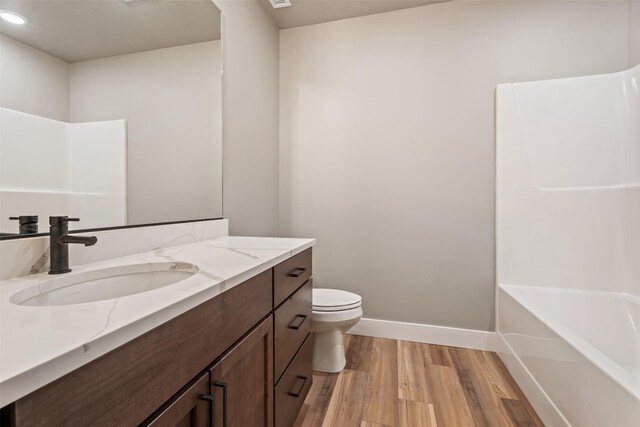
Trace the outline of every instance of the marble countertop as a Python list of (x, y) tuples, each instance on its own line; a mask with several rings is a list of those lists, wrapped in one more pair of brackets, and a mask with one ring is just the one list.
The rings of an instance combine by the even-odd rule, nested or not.
[(15, 305), (10, 300), (11, 296), (24, 289), (51, 279), (45, 272), (0, 282), (0, 408), (55, 380), (146, 332), (314, 245), (316, 240), (310, 239), (237, 237), (222, 237), (74, 267), (69, 276), (93, 270), (134, 264), (164, 262), (184, 262), (196, 265), (200, 271), (187, 279), (159, 289), (118, 298), (79, 304), (41, 307)]

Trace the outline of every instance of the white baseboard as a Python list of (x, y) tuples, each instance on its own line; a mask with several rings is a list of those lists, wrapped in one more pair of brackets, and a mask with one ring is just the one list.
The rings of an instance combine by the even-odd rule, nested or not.
[(359, 323), (349, 330), (348, 334), (385, 338), (424, 343), (489, 351), (497, 351), (499, 342), (496, 332), (492, 332), (455, 328), (431, 325), (362, 318)]

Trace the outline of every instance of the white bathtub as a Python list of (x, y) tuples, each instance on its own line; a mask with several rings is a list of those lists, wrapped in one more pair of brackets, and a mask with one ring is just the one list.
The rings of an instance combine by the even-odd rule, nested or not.
[(640, 426), (640, 299), (620, 293), (500, 285), (498, 291), (498, 331), (505, 344), (501, 355), (547, 426), (570, 425), (577, 427), (602, 426), (613, 427)]

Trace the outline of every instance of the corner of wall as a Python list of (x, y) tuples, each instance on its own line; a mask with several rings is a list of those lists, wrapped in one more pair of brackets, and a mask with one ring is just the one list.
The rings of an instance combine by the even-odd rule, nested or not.
[(223, 13), (223, 66), (224, 70), (222, 95), (224, 123), (223, 132), (223, 213), (230, 221), (232, 234), (239, 235), (273, 236), (278, 234), (278, 122), (279, 30), (258, 1), (214, 0)]
[(640, 64), (640, 0), (628, 0), (628, 34), (627, 57), (627, 61), (628, 69)]

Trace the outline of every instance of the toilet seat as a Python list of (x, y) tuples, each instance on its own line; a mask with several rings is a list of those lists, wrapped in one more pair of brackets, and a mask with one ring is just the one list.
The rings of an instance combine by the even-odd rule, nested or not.
[(362, 300), (359, 295), (346, 291), (334, 289), (314, 288), (313, 291), (313, 312), (338, 312), (347, 311), (359, 308), (362, 304)]
[(314, 310), (312, 313), (312, 319), (313, 323), (318, 324), (334, 324), (334, 326), (338, 326), (341, 322), (350, 322), (354, 320), (362, 317), (363, 311), (361, 307), (358, 307), (353, 309), (337, 311), (320, 311)]

